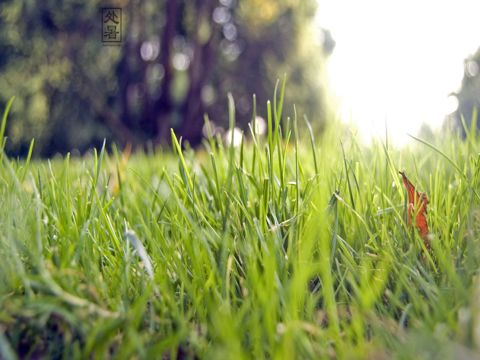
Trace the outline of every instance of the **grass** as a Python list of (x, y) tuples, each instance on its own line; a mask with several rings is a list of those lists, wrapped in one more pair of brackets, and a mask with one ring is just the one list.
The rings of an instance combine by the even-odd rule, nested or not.
[[(200, 358), (217, 359), (280, 358), (340, 358), (409, 359), (470, 358), (480, 356), (480, 278), (478, 272), (480, 261), (480, 143), (473, 125), (464, 141), (451, 133), (432, 143), (419, 139), (412, 146), (400, 150), (389, 147), (387, 142), (365, 147), (331, 125), (321, 139), (315, 140), (309, 126), (282, 114), (283, 86), (273, 104), (268, 104), (268, 133), (266, 138), (248, 136), (239, 148), (229, 147), (212, 137), (196, 152), (181, 146), (181, 141), (172, 132), (172, 151), (128, 155), (128, 151), (94, 152), (91, 156), (44, 161), (8, 159), (1, 143), (0, 192), (0, 358)], [(431, 253), (427, 252), (417, 231), (405, 221), (406, 200), (398, 170), (405, 170), (413, 183), (429, 197), (428, 220), (433, 237)], [(234, 101), (229, 99), (230, 124), (234, 126)], [(3, 140), (6, 110), (0, 133)]]

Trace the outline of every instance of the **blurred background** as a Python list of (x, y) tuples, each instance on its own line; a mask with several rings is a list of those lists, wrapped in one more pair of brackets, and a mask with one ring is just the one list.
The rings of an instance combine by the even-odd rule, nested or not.
[(480, 44), (480, 27), (477, 22), (480, 11), (480, 1), (476, 0), (409, 0), (395, 1), (373, 0), (320, 0), (317, 21), (332, 32), (337, 44), (332, 55), (328, 60), (328, 71), (331, 94), (337, 98), (337, 108), (342, 119), (355, 125), (360, 138), (367, 141), (373, 138), (384, 138), (387, 129), (391, 142), (400, 147), (413, 140), (406, 134), (419, 135), (425, 137), (445, 131), (446, 119), (449, 126), (459, 127), (460, 113), (464, 114), (467, 124), (471, 119), (473, 106), (478, 106), (480, 95), (478, 85), (478, 48)]
[[(287, 110), (292, 113), (292, 103), (309, 115), (320, 131), (327, 118), (327, 88), (324, 78), (324, 60), (333, 51), (334, 42), (329, 33), (315, 23), (317, 0), (131, 0), (104, 2), (71, 0), (55, 1), (9, 0), (0, 3), (0, 104), (3, 109), (10, 96), (16, 96), (7, 127), (8, 143), (7, 150), (10, 154), (25, 155), (31, 139), (35, 138), (35, 155), (46, 156), (76, 150), (83, 152), (93, 146), (100, 146), (104, 138), (122, 145), (129, 143), (138, 146), (168, 144), (171, 127), (194, 147), (201, 143), (205, 112), (219, 132), (228, 127), (227, 94), (231, 91), (236, 102), (237, 126), (244, 131), (252, 117), (252, 95), (256, 94), (258, 116), (265, 118), (266, 101), (272, 98), (276, 80), (287, 74), (288, 87)], [(102, 10), (104, 6), (122, 8), (121, 42), (115, 44), (102, 42)]]
[[(194, 147), (201, 143), (204, 114), (208, 114), (218, 133), (228, 128), (227, 95), (230, 91), (235, 98), (238, 128), (245, 131), (252, 118), (252, 95), (256, 94), (258, 116), (266, 118), (266, 101), (272, 98), (276, 80), (288, 76), (285, 111), (291, 115), (294, 103), (301, 118), (305, 113), (319, 133), (327, 122), (339, 118), (355, 127), (368, 138), (384, 132), (387, 122), (392, 134), (426, 132), (447, 122), (452, 126), (458, 126), (461, 113), (470, 122), (473, 108), (479, 104), (480, 76), (479, 27), (474, 19), (480, 8), (474, 0), (447, 1), (440, 4), (427, 1), (421, 6), (410, 0), (400, 3), (371, 0), (183, 0), (61, 1), (5, 0), (0, 3), (0, 105), (3, 110), (10, 97), (16, 96), (7, 125), (7, 152), (12, 155), (25, 156), (31, 139), (35, 138), (35, 156), (46, 156), (73, 151), (84, 152), (93, 146), (100, 146), (104, 138), (123, 146), (127, 144), (142, 148), (168, 144), (172, 128)], [(109, 44), (103, 41), (105, 20), (102, 7), (121, 8), (121, 41)]]

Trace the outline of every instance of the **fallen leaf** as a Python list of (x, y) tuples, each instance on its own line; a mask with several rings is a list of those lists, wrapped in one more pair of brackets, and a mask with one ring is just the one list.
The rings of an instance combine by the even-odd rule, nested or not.
[(410, 181), (407, 177), (404, 172), (400, 172), (402, 177), (403, 183), (407, 191), (408, 203), (407, 202), (408, 214), (408, 222), (410, 225), (415, 214), (415, 224), (424, 242), (426, 249), (430, 251), (430, 234), (427, 219), (426, 217), (428, 200), (425, 193), (416, 191), (415, 187)]

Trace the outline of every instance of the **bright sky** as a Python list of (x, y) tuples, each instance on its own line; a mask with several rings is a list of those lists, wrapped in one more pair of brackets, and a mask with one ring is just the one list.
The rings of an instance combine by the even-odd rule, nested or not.
[(323, 27), (330, 30), (337, 46), (327, 64), (330, 84), (340, 103), (342, 119), (356, 124), (363, 139), (368, 140), (375, 136), (385, 136), (385, 122), (387, 122), (390, 139), (399, 146), (409, 141), (407, 133), (416, 134), (423, 122), (434, 128), (440, 127), (446, 114), (455, 109), (456, 103), (448, 94), (459, 89), (463, 75), (464, 59), (480, 46), (480, 26), (478, 21), (480, 6), (480, 0), (404, 0), (400, 1), (380, 0), (319, 0), (318, 23)]

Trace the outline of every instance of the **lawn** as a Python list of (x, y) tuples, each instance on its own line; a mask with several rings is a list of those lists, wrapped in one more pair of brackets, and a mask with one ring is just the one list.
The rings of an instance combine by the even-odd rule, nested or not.
[[(10, 159), (3, 152), (5, 142), (1, 144), (0, 195), (0, 359), (31, 358), (133, 358), (278, 359), (311, 358), (428, 359), (480, 357), (480, 185), (480, 143), (473, 126), (464, 140), (452, 133), (438, 134), (434, 140), (413, 139), (411, 145), (397, 150), (384, 139), (368, 147), (357, 141), (346, 128), (336, 123), (315, 139), (306, 122), (291, 109), (282, 109), (282, 95), (268, 107), (268, 133), (263, 137), (247, 133), (240, 147), (228, 146), (212, 136), (200, 150), (192, 151), (172, 131), (172, 149), (133, 154), (109, 146), (82, 157), (66, 157), (49, 160)], [(399, 171), (404, 171), (418, 190), (426, 193), (429, 201), (427, 218), (432, 239), (429, 251), (415, 226), (408, 221), (406, 192)], [(230, 127), (234, 124), (234, 101), (229, 99)], [(4, 139), (5, 113), (0, 138)]]

